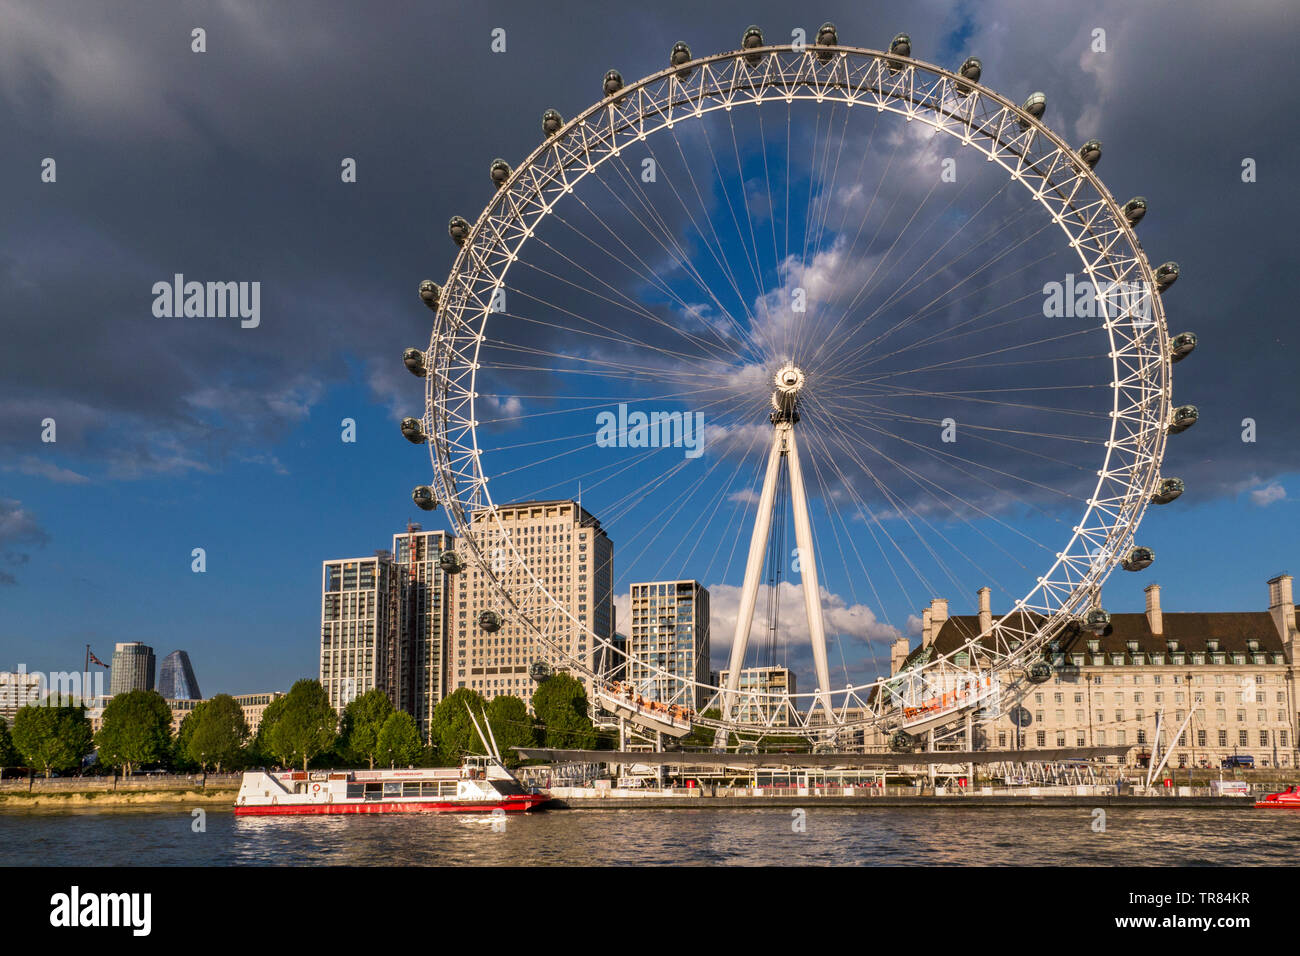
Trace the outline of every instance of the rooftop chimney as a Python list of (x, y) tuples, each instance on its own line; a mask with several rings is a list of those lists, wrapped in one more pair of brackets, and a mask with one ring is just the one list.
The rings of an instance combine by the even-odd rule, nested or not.
[(1295, 606), (1293, 597), (1292, 578), (1290, 574), (1282, 574), (1268, 580), (1270, 605), (1269, 610), (1284, 645), (1291, 640), (1295, 622)]
[(1145, 588), (1146, 602), (1146, 613), (1150, 629), (1155, 636), (1163, 635), (1162, 611), (1160, 599), (1160, 586), (1156, 583), (1152, 583)]
[(922, 648), (930, 646), (932, 635), (932, 609), (928, 607), (923, 610), (922, 619)]
[(906, 637), (901, 636), (891, 644), (891, 676), (896, 675), (907, 657), (910, 651), (909, 643)]
[(980, 634), (987, 634), (992, 628), (991, 598), (991, 590), (986, 586), (981, 588), (977, 591), (979, 614), (979, 626)]
[(934, 598), (925, 613), (928, 617), (928, 627), (929, 639), (925, 646), (933, 643), (940, 632), (944, 623), (948, 620), (948, 600), (939, 598)]

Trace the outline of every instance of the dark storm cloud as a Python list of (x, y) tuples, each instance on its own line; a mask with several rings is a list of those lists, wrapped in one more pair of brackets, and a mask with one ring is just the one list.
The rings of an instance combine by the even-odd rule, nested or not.
[(0, 497), (0, 585), (10, 585), (16, 583), (16, 578), (7, 568), (25, 565), (30, 558), (29, 548), (45, 546), (50, 537), (36, 519), (19, 501)]
[[(1098, 135), (1107, 145), (1099, 171), (1120, 200), (1141, 192), (1152, 204), (1141, 237), (1153, 260), (1178, 259), (1184, 276), (1168, 298), (1171, 326), (1198, 331), (1202, 348), (1178, 369), (1176, 399), (1201, 405), (1202, 422), (1170, 444), (1169, 468), (1199, 493), (1231, 493), (1300, 466), (1300, 417), (1294, 380), (1287, 273), (1297, 196), (1292, 170), (1293, 58), (1296, 12), (1283, 2), (1236, 6), (1202, 3), (1045, 4), (1019, 0), (951, 5), (827, 3), (796, 25), (788, 3), (708, 4), (609, 5), (260, 3), (101, 5), (0, 0), (0, 117), (8, 146), (0, 158), (0, 201), (9, 226), (0, 242), (0, 289), (7, 345), (0, 353), (0, 453), (13, 469), (35, 451), (42, 417), (58, 419), (62, 473), (118, 478), (218, 469), (232, 458), (275, 461), (267, 450), (359, 362), (372, 392), (397, 410), (417, 407), (421, 394), (398, 364), (403, 346), (427, 342), (429, 317), (413, 291), (421, 278), (443, 279), (453, 253), (445, 222), (455, 212), (472, 218), (491, 193), (486, 166), (498, 154), (515, 163), (537, 144), (541, 110), (553, 106), (570, 117), (595, 99), (603, 71), (615, 65), (630, 79), (663, 67), (671, 43), (685, 38), (697, 54), (734, 47), (748, 22), (760, 23), (774, 40), (834, 18), (844, 41), (880, 47), (898, 30), (909, 30), (917, 56), (953, 66), (969, 51), (983, 57), (986, 83), (1018, 100), (1035, 88), (1049, 94), (1047, 121), (1074, 142)], [(180, 272), (190, 279), (261, 281), (262, 325), (247, 330), (231, 319), (156, 319), (150, 287)], [(40, 161), (48, 155), (58, 162), (58, 184), (39, 182)], [(358, 184), (338, 181), (342, 158), (357, 158)], [(1258, 160), (1259, 183), (1239, 181), (1244, 156)], [(1238, 440), (1244, 416), (1259, 422), (1258, 443)], [(190, 52), (190, 30), (205, 27), (208, 53)], [(507, 30), (507, 53), (490, 53), (490, 30)], [(1088, 52), (1095, 28), (1107, 30), (1108, 53)]]

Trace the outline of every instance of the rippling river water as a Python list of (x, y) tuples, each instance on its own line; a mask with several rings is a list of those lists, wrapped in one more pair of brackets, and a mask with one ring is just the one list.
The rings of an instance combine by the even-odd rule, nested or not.
[(1105, 832), (1094, 832), (1092, 808), (809, 809), (801, 833), (790, 809), (614, 810), (555, 811), (509, 817), (503, 832), (494, 832), (491, 818), (469, 815), (393, 815), (364, 817), (236, 819), (229, 811), (207, 811), (205, 832), (193, 833), (190, 812), (112, 810), (0, 814), (0, 865), (519, 865), (734, 864), (741, 865), (1014, 864), (1037, 865), (1221, 865), (1292, 864), (1300, 848), (1300, 814), (1242, 809), (1106, 809)]

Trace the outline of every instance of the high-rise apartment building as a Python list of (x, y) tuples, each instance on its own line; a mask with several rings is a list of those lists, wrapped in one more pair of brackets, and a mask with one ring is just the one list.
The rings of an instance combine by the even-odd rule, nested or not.
[(201, 700), (202, 696), (191, 662), (186, 651), (176, 650), (167, 655), (162, 662), (159, 674), (158, 691), (166, 699)]
[[(562, 670), (564, 662), (546, 648), (520, 619), (524, 614), (571, 657), (593, 669), (598, 665), (592, 633), (608, 641), (613, 634), (612, 569), (613, 545), (598, 520), (573, 500), (523, 501), (473, 513), (476, 540), (500, 581), (522, 610), (509, 609), (491, 580), (471, 563), (456, 577), (452, 633), (455, 643), (448, 688), (470, 687), (489, 698), (508, 693), (530, 701), (534, 685), (529, 675), (530, 665), (540, 661)], [(496, 629), (483, 629), (481, 619), (484, 611), (492, 611), (502, 617)], [(568, 613), (555, 609), (552, 596)]]
[(350, 701), (370, 690), (380, 688), (392, 698), (396, 695), (390, 681), (390, 653), (395, 651), (390, 640), (394, 603), (390, 593), (396, 572), (389, 552), (379, 551), (372, 557), (323, 561), (320, 680), (334, 709), (340, 713)]
[(442, 531), (425, 531), (416, 523), (393, 536), (393, 551), (377, 551), (374, 557), (332, 560), (323, 563), (320, 678), (333, 707), (341, 713), (350, 701), (372, 689), (382, 689), (396, 708), (412, 715), (427, 741), (433, 711), (446, 694), (446, 629), (450, 604), (449, 577), (439, 566), (440, 555), (451, 548), (452, 536)]
[(427, 739), (434, 709), (446, 695), (447, 660), (446, 643), (451, 596), (448, 591), (449, 575), (438, 565), (442, 554), (452, 548), (453, 537), (444, 531), (424, 531), (419, 524), (393, 536), (393, 550), (396, 578), (396, 606), (390, 620), (396, 631), (399, 648), (398, 708), (412, 714), (422, 735)]
[(156, 657), (153, 648), (138, 642), (123, 642), (115, 644), (115, 650), (111, 662), (110, 697), (136, 690), (155, 690)]
[(652, 700), (683, 703), (692, 708), (703, 706), (704, 691), (683, 692), (690, 679), (707, 685), (710, 675), (709, 592), (696, 580), (635, 583), (631, 584), (631, 618), (628, 637), (628, 662), (626, 678), (642, 696)]

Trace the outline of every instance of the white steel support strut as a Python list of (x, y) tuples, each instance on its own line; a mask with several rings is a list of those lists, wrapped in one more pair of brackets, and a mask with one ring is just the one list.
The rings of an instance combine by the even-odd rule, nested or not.
[(804, 602), (818, 684), (814, 708), (819, 705), (824, 709), (829, 727), (835, 723), (829, 697), (830, 687), (826, 645), (817, 569), (811, 528), (794, 426), (791, 422), (788, 427), (786, 459), (789, 469), (791, 494)]
[[(771, 524), (778, 470), (784, 465), (788, 468), (805, 608), (812, 646), (818, 686), (815, 705), (825, 709), (828, 726), (834, 723), (829, 697), (830, 684), (819, 585), (805, 491), (794, 426), (799, 418), (796, 409), (797, 394), (804, 384), (803, 372), (787, 364), (776, 375), (777, 390), (773, 394), (773, 436), (749, 550), (744, 581), (729, 658), (728, 678), (721, 698), (723, 720), (734, 720), (734, 706), (747, 647)], [(715, 736), (715, 747), (724, 748), (727, 741), (727, 731), (719, 729)]]

